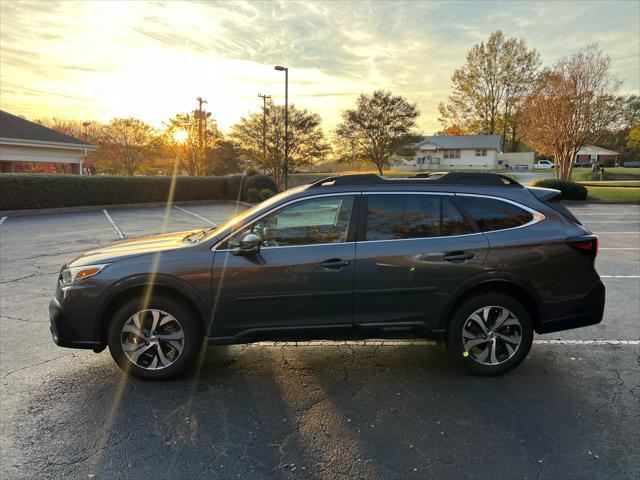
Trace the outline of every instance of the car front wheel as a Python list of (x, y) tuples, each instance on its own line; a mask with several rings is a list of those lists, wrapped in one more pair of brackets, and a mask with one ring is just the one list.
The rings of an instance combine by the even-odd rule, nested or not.
[(194, 360), (202, 345), (203, 336), (201, 327), (191, 311), (182, 304), (170, 298), (154, 296), (144, 306), (140, 298), (133, 298), (121, 306), (115, 314), (109, 326), (108, 337), (109, 350), (116, 363), (126, 372), (144, 379), (167, 379), (180, 375)]
[(458, 308), (454, 314), (447, 333), (447, 347), (452, 356), (473, 373), (483, 375), (498, 375), (508, 372), (520, 364), (526, 357), (530, 350), (533, 338), (533, 328), (531, 316), (522, 304), (512, 297), (498, 294), (487, 294), (471, 298)]

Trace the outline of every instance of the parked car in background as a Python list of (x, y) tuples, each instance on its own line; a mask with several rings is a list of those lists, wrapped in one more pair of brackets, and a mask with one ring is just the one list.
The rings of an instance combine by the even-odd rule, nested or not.
[(555, 166), (553, 162), (549, 160), (539, 160), (539, 161), (535, 163), (534, 167), (538, 169), (553, 169)]
[(489, 173), (443, 173), (395, 180), (375, 175), (349, 175), (332, 177), (278, 194), (214, 229), (173, 233), (128, 240), (85, 253), (62, 267), (50, 308), (51, 332), (57, 345), (100, 351), (108, 346), (113, 359), (124, 370), (142, 378), (163, 379), (179, 375), (194, 361), (205, 340), (210, 344), (234, 344), (268, 340), (399, 338), (428, 338), (444, 340), (452, 357), (474, 373), (491, 376), (509, 371), (525, 360), (535, 335), (600, 323), (603, 313), (606, 291), (594, 266), (599, 240), (560, 203), (558, 190), (524, 187), (508, 177)]

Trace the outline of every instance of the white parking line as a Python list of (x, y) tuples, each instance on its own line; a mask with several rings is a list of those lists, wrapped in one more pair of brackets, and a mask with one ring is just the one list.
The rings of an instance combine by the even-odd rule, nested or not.
[[(257, 342), (249, 345), (256, 346), (278, 347), (283, 346), (339, 346), (343, 345), (360, 346), (435, 346), (439, 343), (433, 340), (419, 339), (413, 340), (375, 340), (353, 341), (340, 341), (318, 340), (295, 342)], [(569, 340), (551, 339), (549, 340), (534, 340), (533, 343), (540, 345), (640, 345), (640, 340)]]
[(640, 275), (600, 275), (601, 278), (640, 278)]
[(640, 247), (601, 247), (603, 248), (599, 248), (599, 250), (640, 250)]
[(634, 221), (624, 220), (588, 220), (587, 222), (590, 224), (600, 224), (621, 223), (636, 223), (640, 222), (640, 219)]
[(640, 234), (640, 230), (636, 231), (607, 231), (595, 232), (599, 235), (608, 234)]
[(114, 229), (120, 238), (124, 240), (125, 236), (121, 230), (113, 220), (112, 218), (106, 209), (102, 210), (108, 220), (112, 225)]
[(174, 208), (178, 209), (188, 214), (190, 214), (201, 219), (206, 222), (212, 225), (213, 226), (217, 226), (217, 224), (211, 221), (206, 218), (199, 215), (193, 212), (187, 210), (176, 205), (174, 205)]
[(534, 340), (533, 344), (539, 344), (543, 345), (547, 344), (552, 345), (640, 345), (640, 340)]
[(8, 217), (4, 216), (5, 217), (0, 218), (0, 225), (1, 225), (5, 222)]

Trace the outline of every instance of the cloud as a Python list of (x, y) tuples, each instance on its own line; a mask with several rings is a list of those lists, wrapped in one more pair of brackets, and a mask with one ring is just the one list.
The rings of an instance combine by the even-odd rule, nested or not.
[(359, 93), (384, 88), (411, 98), (421, 110), (420, 126), (426, 133), (438, 130), (437, 104), (448, 96), (451, 72), (463, 62), (465, 53), (475, 43), (485, 40), (491, 32), (501, 28), (506, 35), (525, 38), (530, 46), (539, 50), (546, 64), (572, 52), (589, 41), (597, 41), (613, 58), (612, 69), (626, 80), (624, 89), (638, 92), (640, 84), (640, 28), (640, 5), (636, 2), (597, 3), (593, 2), (345, 2), (61, 2), (47, 2), (47, 8), (40, 2), (3, 2), (0, 20), (0, 87), (2, 108), (24, 114), (37, 111), (40, 117), (64, 114), (72, 116), (105, 120), (113, 116), (137, 116), (157, 125), (174, 113), (194, 108), (196, 95), (209, 99), (208, 105), (222, 128), (226, 129), (243, 115), (259, 107), (257, 92), (271, 94), (276, 102), (283, 102), (283, 74), (272, 69), (276, 63), (290, 66), (291, 101), (320, 113), (329, 131), (339, 119), (341, 110), (353, 104)]

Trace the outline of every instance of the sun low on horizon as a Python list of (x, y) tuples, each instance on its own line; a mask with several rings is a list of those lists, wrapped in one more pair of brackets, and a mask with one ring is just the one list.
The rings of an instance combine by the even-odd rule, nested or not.
[[(242, 117), (262, 107), (258, 93), (271, 95), (275, 103), (284, 103), (284, 74), (273, 69), (278, 64), (289, 66), (289, 102), (321, 114), (325, 130), (331, 130), (340, 119), (341, 111), (353, 105), (357, 96), (382, 87), (416, 102), (421, 113), (418, 124), (426, 134), (439, 130), (437, 105), (448, 96), (452, 71), (464, 62), (465, 52), (497, 30), (526, 40), (529, 46), (538, 50), (547, 65), (595, 40), (612, 59), (612, 71), (624, 81), (622, 93), (637, 94), (640, 89), (640, 3), (619, 1), (614, 12), (607, 3), (555, 2), (482, 3), (454, 2), (224, 2), (217, 3), (120, 1), (76, 2), (6, 1), (0, 3), (0, 109), (32, 119), (53, 117), (106, 121), (114, 117), (136, 117), (159, 127), (176, 113), (194, 110), (198, 95), (208, 100), (206, 107), (224, 132)], [(588, 36), (573, 27), (588, 24)]]

